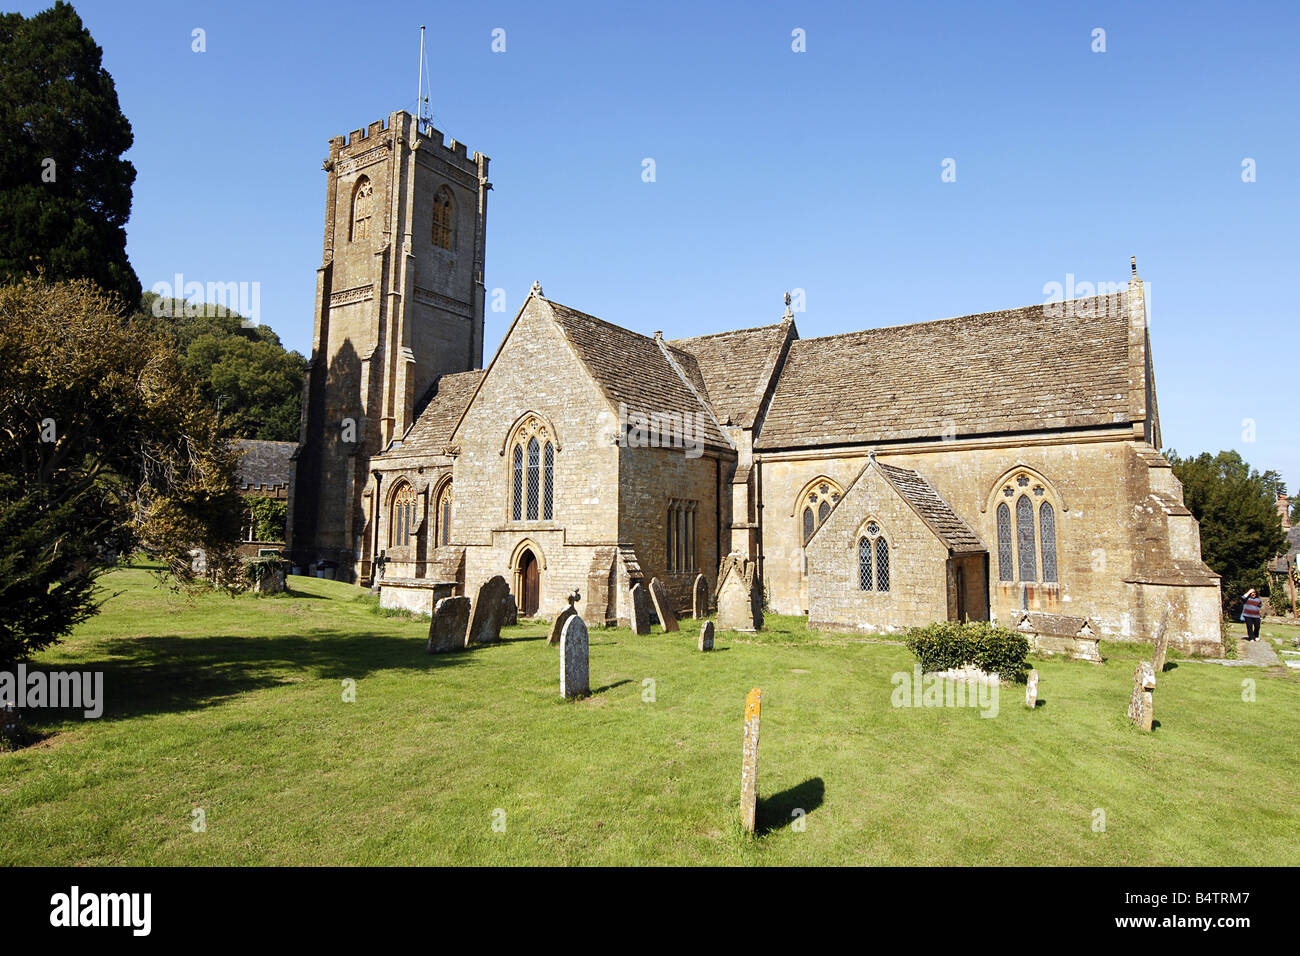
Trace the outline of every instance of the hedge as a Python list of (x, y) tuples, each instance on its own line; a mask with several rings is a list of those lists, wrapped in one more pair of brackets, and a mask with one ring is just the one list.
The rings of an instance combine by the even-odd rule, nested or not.
[(937, 622), (923, 627), (913, 628), (907, 632), (906, 645), (917, 658), (924, 672), (943, 671), (972, 664), (984, 671), (998, 674), (1002, 679), (1025, 684), (1028, 674), (1027, 659), (1029, 644), (1025, 636), (1013, 630), (987, 622)]

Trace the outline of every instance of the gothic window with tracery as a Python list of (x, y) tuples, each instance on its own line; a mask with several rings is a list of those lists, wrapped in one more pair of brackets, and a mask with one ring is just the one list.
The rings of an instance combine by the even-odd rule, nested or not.
[(364, 240), (369, 236), (372, 211), (373, 186), (368, 177), (362, 176), (358, 181), (353, 192), (350, 233), (349, 237), (350, 241)]
[(555, 444), (548, 427), (538, 416), (530, 414), (521, 421), (508, 442), (511, 467), (511, 482), (510, 514), (513, 521), (549, 521), (554, 519)]
[(389, 547), (403, 547), (408, 545), (418, 523), (416, 512), (416, 494), (413, 487), (408, 482), (402, 481), (394, 491), (390, 506)]
[(1005, 502), (999, 502), (996, 511), (998, 550), (999, 580), (1009, 582), (1015, 581), (1013, 557), (1013, 547), (1010, 510)]
[(447, 547), (450, 543), (451, 514), (452, 494), (452, 483), (448, 480), (439, 492), (435, 509), (436, 530), (435, 535), (435, 547)]
[(1057, 508), (1053, 492), (1029, 474), (1020, 472), (1008, 479), (999, 490), (996, 511), (999, 581), (1007, 582), (1059, 584)]
[(1048, 583), (1057, 583), (1058, 577), (1055, 536), (1055, 512), (1050, 502), (1044, 501), (1039, 508), (1039, 520), (1041, 536), (1043, 582)]
[(858, 575), (859, 589), (865, 591), (888, 592), (890, 588), (890, 560), (889, 545), (881, 527), (877, 521), (869, 520), (861, 532), (858, 542)]
[(805, 545), (817, 529), (826, 521), (842, 494), (842, 489), (829, 479), (822, 478), (806, 490), (795, 511), (801, 516), (803, 541)]
[(435, 245), (441, 248), (450, 250), (454, 248), (455, 222), (455, 205), (451, 190), (444, 184), (437, 191), (434, 198), (432, 240)]

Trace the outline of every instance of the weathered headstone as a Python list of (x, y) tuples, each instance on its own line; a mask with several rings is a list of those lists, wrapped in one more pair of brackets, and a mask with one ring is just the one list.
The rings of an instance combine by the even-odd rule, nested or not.
[(755, 563), (736, 553), (725, 558), (721, 569), (717, 600), (717, 625), (721, 630), (756, 631), (762, 628), (761, 594), (758, 589), (762, 587), (757, 576)]
[(1151, 731), (1153, 722), (1153, 690), (1156, 684), (1156, 675), (1152, 662), (1140, 661), (1134, 671), (1133, 688), (1128, 711), (1129, 718), (1133, 720), (1141, 730)]
[(513, 626), (518, 624), (518, 606), (513, 594), (508, 592), (503, 600), (502, 617), (502, 626)]
[(440, 653), (464, 648), (466, 630), (470, 614), (471, 604), (470, 599), (462, 596), (439, 599), (436, 603), (430, 625), (427, 647), (428, 653)]
[(1169, 643), (1168, 636), (1168, 618), (1167, 613), (1162, 619), (1156, 635), (1152, 665), (1154, 671), (1157, 675), (1163, 672)]
[(742, 754), (741, 799), (741, 820), (746, 832), (755, 833), (758, 791), (757, 786), (758, 750), (761, 709), (761, 689), (755, 688), (747, 694), (744, 722), (744, 736)]
[(471, 615), (464, 639), (464, 647), (495, 642), (500, 639), (500, 629), (502, 622), (505, 596), (508, 592), (508, 586), (503, 576), (495, 575), (479, 587), (477, 598), (473, 603)]
[(679, 631), (679, 624), (670, 604), (668, 593), (660, 580), (656, 577), (650, 581), (649, 591), (655, 611), (665, 632)]
[(1027, 708), (1032, 709), (1036, 707), (1038, 692), (1038, 683), (1039, 675), (1037, 669), (1031, 669), (1026, 682), (1026, 699), (1025, 703)]
[(693, 584), (692, 593), (692, 610), (694, 618), (699, 619), (709, 616), (709, 585), (703, 574), (698, 574)]
[(553, 645), (560, 644), (563, 628), (568, 619), (577, 612), (574, 606), (576, 602), (580, 600), (580, 594), (576, 589), (568, 597), (568, 606), (557, 614), (549, 632), (548, 644)]
[(645, 635), (650, 633), (650, 614), (649, 601), (644, 588), (641, 583), (632, 585), (630, 592), (632, 607), (632, 626), (635, 633), (639, 635)]
[(714, 633), (715, 631), (713, 622), (705, 620), (701, 627), (699, 641), (699, 651), (713, 651), (714, 641)]
[(588, 630), (581, 616), (575, 613), (569, 616), (564, 626), (560, 641), (561, 655), (561, 695), (566, 698), (586, 696), (589, 692), (589, 651)]

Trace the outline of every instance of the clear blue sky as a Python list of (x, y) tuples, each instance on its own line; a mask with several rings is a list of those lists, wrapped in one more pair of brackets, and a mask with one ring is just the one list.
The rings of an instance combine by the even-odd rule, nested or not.
[[(127, 250), (145, 288), (180, 271), (190, 280), (260, 282), (261, 316), (293, 349), (310, 350), (315, 273), (321, 257), (327, 139), (415, 104), (419, 24), (428, 25), (436, 126), (492, 158), (486, 287), (507, 289), (509, 312), (487, 314), (489, 355), (534, 278), (552, 298), (637, 330), (679, 336), (777, 322), (787, 288), (806, 289), (807, 310), (796, 317), (803, 337), (1035, 304), (1052, 281), (1126, 282), (1132, 254), (1151, 289), (1153, 343), (1165, 444), (1184, 453), (1235, 447), (1257, 467), (1281, 470), (1292, 491), (1300, 490), (1300, 385), (1295, 376), (1300, 143), (1300, 5), (1236, 3), (815, 4), (573, 3), (138, 2), (86, 0), (75, 4), (101, 47), (136, 138), (129, 156), (138, 170)], [(956, 159), (956, 183), (941, 183), (941, 162)], [(807, 53), (791, 51), (793, 29), (806, 30)], [(656, 160), (657, 182), (641, 181), (643, 158)], [(193, 29), (206, 30), (206, 53), (191, 52)], [(506, 53), (491, 52), (493, 29), (506, 30)], [(1244, 158), (1256, 160), (1257, 182), (1242, 182)], [(1106, 53), (1092, 52), (1094, 28), (1105, 29)], [(1255, 441), (1243, 441), (1243, 419), (1255, 421)], [(50, 5), (21, 2), (24, 14)]]

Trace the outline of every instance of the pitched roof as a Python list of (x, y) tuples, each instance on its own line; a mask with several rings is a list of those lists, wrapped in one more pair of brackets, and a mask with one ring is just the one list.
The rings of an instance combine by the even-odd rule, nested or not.
[(399, 442), (394, 442), (385, 450), (385, 454), (402, 454), (441, 455), (451, 439), (454, 429), (484, 374), (484, 370), (477, 369), (464, 372), (441, 375), (434, 384), (434, 392), (426, 406)]
[(791, 346), (757, 444), (766, 449), (939, 437), (950, 423), (959, 436), (1113, 424), (1128, 421), (1128, 325), (1126, 293), (1076, 300), (1048, 315), (1043, 305), (796, 341)]
[(722, 422), (747, 427), (752, 426), (757, 415), (787, 333), (788, 325), (780, 324), (673, 340), (669, 344), (676, 349), (687, 352), (694, 356), (708, 389), (708, 397)]
[(872, 460), (886, 479), (911, 506), (944, 544), (954, 553), (982, 552), (987, 550), (981, 539), (969, 526), (918, 472)]
[(240, 457), (238, 470), (240, 488), (288, 486), (293, 470), (292, 456), (297, 447), (295, 442), (252, 440), (240, 440), (234, 442), (235, 446), (245, 453)]
[(680, 414), (689, 417), (692, 426), (702, 423), (702, 441), (715, 447), (732, 448), (731, 443), (717, 427), (705, 396), (696, 394), (692, 386), (699, 373), (688, 357), (670, 349), (682, 372), (678, 372), (655, 340), (555, 302), (547, 301), (554, 319), (605, 396), (613, 405), (624, 404), (630, 413), (655, 414)]

